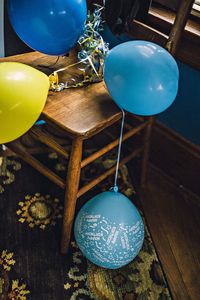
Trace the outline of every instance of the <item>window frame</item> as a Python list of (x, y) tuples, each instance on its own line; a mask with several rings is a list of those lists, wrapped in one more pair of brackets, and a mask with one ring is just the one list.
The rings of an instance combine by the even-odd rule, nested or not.
[[(159, 4), (153, 2), (151, 7), (149, 11), (148, 17), (144, 24), (140, 24), (135, 20), (133, 23), (131, 35), (136, 37), (138, 39), (144, 39), (149, 40), (164, 46), (173, 24), (176, 16), (176, 12)], [(195, 18), (192, 16), (188, 21), (185, 27), (180, 43), (178, 50), (175, 57), (182, 62), (189, 65), (194, 68), (200, 70), (200, 58), (199, 54), (200, 42), (200, 18)]]

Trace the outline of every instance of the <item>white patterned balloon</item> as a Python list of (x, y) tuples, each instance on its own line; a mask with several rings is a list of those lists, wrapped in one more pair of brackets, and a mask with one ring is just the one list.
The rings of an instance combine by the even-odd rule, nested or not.
[(138, 254), (142, 246), (144, 238), (144, 225), (141, 217), (137, 209), (127, 197), (120, 193), (112, 191), (108, 191), (97, 195), (85, 204), (81, 209), (76, 218), (74, 230), (76, 242), (85, 257), (96, 265), (110, 269), (117, 269), (131, 262)]

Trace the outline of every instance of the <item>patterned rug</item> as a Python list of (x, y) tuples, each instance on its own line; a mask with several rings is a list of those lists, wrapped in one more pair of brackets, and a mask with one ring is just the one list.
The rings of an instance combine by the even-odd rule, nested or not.
[[(134, 300), (167, 300), (171, 298), (159, 260), (147, 228), (143, 247), (136, 259), (128, 265), (118, 270), (107, 270), (96, 266), (86, 260), (82, 255), (74, 241), (72, 241), (68, 256), (60, 256), (59, 249), (63, 207), (63, 192), (33, 169), (16, 157), (10, 157), (6, 159), (0, 158), (0, 210), (1, 214), (0, 225), (1, 234), (0, 243), (0, 300), (24, 300), (28, 299), (37, 300), (79, 300), (83, 299)], [(110, 155), (96, 161), (95, 166), (86, 168), (82, 176), (82, 184), (87, 182), (95, 175), (114, 164), (116, 155), (112, 153)], [(133, 200), (135, 193), (126, 166), (120, 169), (119, 179), (120, 190)], [(44, 159), (60, 176), (64, 175), (66, 162), (59, 158), (54, 152)], [(106, 190), (113, 185), (113, 178), (111, 177), (80, 199), (77, 210), (88, 199), (99, 192)]]

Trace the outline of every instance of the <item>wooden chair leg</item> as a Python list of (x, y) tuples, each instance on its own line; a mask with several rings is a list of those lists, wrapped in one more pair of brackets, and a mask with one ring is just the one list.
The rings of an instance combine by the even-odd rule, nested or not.
[(72, 147), (68, 168), (66, 185), (65, 200), (64, 208), (63, 223), (62, 237), (61, 246), (61, 252), (62, 254), (66, 254), (68, 250), (71, 237), (71, 232), (74, 219), (75, 210), (77, 198), (77, 194), (79, 186), (81, 166), (82, 152), (82, 147), (83, 143), (82, 139), (78, 138), (73, 140), (72, 145)]
[(155, 118), (153, 117), (149, 117), (149, 123), (145, 131), (144, 140), (144, 148), (142, 160), (141, 172), (140, 187), (143, 188), (144, 188), (147, 180), (147, 176), (148, 166), (149, 156), (150, 146), (151, 134), (153, 125)]

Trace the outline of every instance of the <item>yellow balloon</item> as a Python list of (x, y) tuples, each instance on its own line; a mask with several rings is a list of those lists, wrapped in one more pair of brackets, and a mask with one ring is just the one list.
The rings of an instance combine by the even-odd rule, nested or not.
[(22, 135), (30, 129), (37, 120), (43, 109), (47, 98), (49, 87), (49, 79), (47, 75), (25, 64), (14, 62), (2, 62), (0, 65), (0, 145), (14, 140)]

